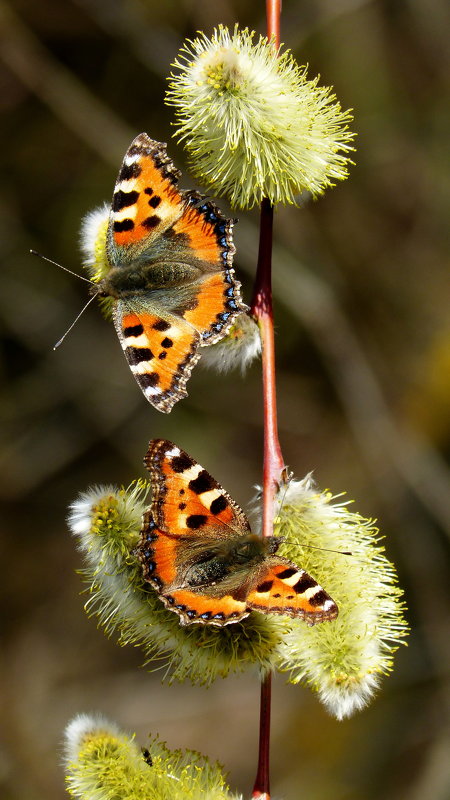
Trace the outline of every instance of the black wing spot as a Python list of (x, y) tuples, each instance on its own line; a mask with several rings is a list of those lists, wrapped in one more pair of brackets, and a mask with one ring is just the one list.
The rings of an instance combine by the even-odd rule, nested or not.
[(161, 198), (159, 196), (155, 195), (148, 201), (148, 205), (155, 209), (158, 207), (161, 202)]
[(131, 230), (134, 228), (134, 223), (132, 219), (127, 218), (121, 221), (114, 221), (113, 226), (114, 232), (118, 233)]
[(119, 174), (118, 181), (125, 181), (129, 180), (133, 178), (137, 178), (141, 174), (142, 170), (141, 166), (136, 162), (129, 165), (124, 164)]
[(151, 187), (147, 187), (144, 189), (144, 193), (148, 195), (152, 195), (153, 193), (153, 189)]
[(186, 503), (182, 502), (180, 503), (179, 503), (178, 507), (180, 510), (184, 510), (186, 507)]
[(151, 361), (154, 357), (152, 352), (149, 348), (141, 347), (127, 347), (124, 352), (130, 364), (135, 365), (144, 362)]
[(162, 332), (167, 330), (172, 326), (168, 322), (162, 319), (159, 320), (153, 324), (152, 328), (155, 330), (161, 331)]
[(144, 331), (144, 328), (141, 323), (136, 325), (123, 328), (123, 333), (125, 338), (132, 337), (137, 337), (141, 335)]
[(137, 379), (142, 388), (155, 387), (159, 382), (159, 377), (156, 372), (151, 372), (153, 373), (135, 374)]
[(114, 212), (117, 212), (123, 209), (123, 208), (131, 206), (135, 204), (139, 196), (139, 192), (135, 191), (126, 192), (119, 190), (115, 192), (113, 197), (112, 208)]
[(273, 580), (266, 580), (259, 585), (257, 586), (256, 591), (259, 593), (267, 593), (272, 588), (273, 584)]
[(206, 523), (207, 519), (206, 515), (198, 514), (194, 514), (186, 517), (186, 526), (191, 529), (195, 530), (201, 527)]
[(167, 349), (171, 348), (173, 345), (173, 340), (168, 337), (165, 337), (161, 342), (161, 346)]
[(203, 469), (196, 478), (191, 480), (188, 485), (190, 489), (196, 493), (197, 495), (210, 490), (210, 489), (215, 488), (215, 480), (211, 477), (207, 471)]
[[(178, 456), (174, 456), (171, 460), (171, 465), (173, 470), (178, 473), (181, 473), (193, 466), (195, 462), (185, 453), (182, 453)], [(184, 490), (180, 490), (180, 495), (183, 491), (184, 494)]]
[(327, 599), (329, 599), (326, 593), (322, 590), (321, 590), (311, 597), (308, 598), (309, 603), (313, 606), (316, 606), (323, 605)]
[(292, 588), (297, 594), (302, 593), (315, 586), (317, 586), (317, 582), (312, 578), (308, 575), (304, 574), (297, 582)]
[(212, 502), (210, 506), (210, 510), (212, 514), (217, 514), (226, 509), (228, 505), (228, 502), (224, 496), (220, 495), (219, 497), (215, 498)]
[(297, 568), (293, 567), (289, 567), (287, 568), (281, 572), (277, 573), (277, 577), (282, 580), (288, 579), (298, 572)]
[(156, 215), (152, 215), (148, 217), (141, 223), (142, 227), (146, 228), (146, 229), (150, 230), (156, 227), (160, 224), (161, 220), (162, 219), (158, 216)]

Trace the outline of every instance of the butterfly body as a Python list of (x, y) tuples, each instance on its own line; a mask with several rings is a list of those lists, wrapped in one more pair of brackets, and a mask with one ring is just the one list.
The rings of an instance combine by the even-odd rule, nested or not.
[(177, 185), (179, 174), (168, 157), (165, 144), (154, 141), (144, 133), (136, 138), (127, 151), (116, 183), (107, 230), (106, 249), (108, 272), (95, 286), (99, 295), (112, 297), (114, 301), (113, 319), (124, 352), (134, 376), (148, 400), (160, 411), (169, 412), (177, 401), (186, 395), (185, 385), (193, 367), (200, 357), (199, 348), (216, 343), (226, 335), (238, 315), (247, 309), (241, 299), (239, 283), (235, 280), (232, 261), (235, 250), (232, 240), (232, 221), (225, 218), (218, 209), (195, 192), (180, 190)]
[(264, 539), (251, 532), (246, 515), (209, 473), (177, 446), (165, 440), (153, 440), (145, 460), (153, 478), (153, 501), (150, 509), (144, 514), (142, 531), (137, 553), (143, 567), (143, 576), (158, 592), (163, 603), (178, 614), (183, 625), (194, 623), (225, 625), (240, 621), (253, 610), (303, 618), (310, 624), (335, 618), (338, 612), (336, 604), (311, 576), (288, 560), (276, 554), (280, 541), (275, 536)]
[(177, 569), (176, 579), (166, 587), (168, 592), (181, 589), (204, 592), (208, 597), (219, 597), (230, 594), (234, 596), (246, 594), (243, 590), (250, 575), (254, 579), (260, 566), (266, 564), (268, 553), (279, 546), (274, 540), (264, 539), (254, 534), (232, 534), (226, 528), (222, 539), (218, 530), (214, 538), (207, 535), (189, 537), (189, 541), (184, 541), (182, 547), (182, 558), (176, 561)]
[[(201, 272), (196, 268), (188, 265), (159, 262), (148, 262), (143, 264), (112, 268), (106, 277), (98, 285), (98, 294), (105, 296), (110, 296), (116, 299), (124, 299), (131, 298), (138, 307), (140, 297), (141, 305), (154, 306), (164, 305), (165, 290), (181, 286), (180, 300), (190, 294), (194, 297), (193, 290)], [(168, 298), (168, 302), (176, 306), (178, 298), (176, 296)]]

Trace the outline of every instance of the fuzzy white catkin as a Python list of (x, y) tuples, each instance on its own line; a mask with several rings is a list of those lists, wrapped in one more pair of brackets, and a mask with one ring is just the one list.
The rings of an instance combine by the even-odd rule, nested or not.
[[(340, 719), (349, 716), (366, 705), (379, 685), (381, 678), (392, 670), (393, 654), (406, 637), (408, 628), (403, 616), (402, 592), (397, 585), (395, 569), (385, 556), (378, 531), (373, 522), (350, 510), (348, 502), (337, 502), (330, 492), (319, 492), (309, 474), (303, 481), (292, 480), (280, 488), (275, 501), (276, 515), (275, 531), (284, 539), (281, 551), (313, 575), (338, 604), (340, 616), (332, 622), (311, 629), (294, 622), (282, 645), (282, 667), (289, 672), (292, 683), (306, 682), (314, 689), (330, 713)], [(352, 555), (343, 555), (348, 550)]]
[(70, 796), (79, 800), (109, 800), (116, 798), (159, 800), (236, 800), (242, 800), (242, 795), (231, 794), (219, 766), (211, 763), (204, 757), (192, 751), (170, 751), (158, 737), (153, 737), (148, 743), (148, 749), (152, 760), (150, 765), (136, 743), (134, 736), (122, 732), (117, 725), (98, 714), (79, 714), (68, 724), (65, 735), (66, 784)]
[(297, 203), (300, 194), (306, 191), (317, 197), (337, 181), (347, 178), (354, 135), (346, 125), (352, 118), (350, 112), (342, 110), (330, 88), (318, 86), (318, 79), (308, 80), (305, 67), (299, 67), (289, 51), (275, 51), (272, 42), (261, 36), (255, 41), (255, 33), (237, 26), (231, 31), (220, 25), (210, 38), (201, 33), (195, 40), (186, 42), (174, 63), (166, 101), (174, 106), (177, 119), (176, 135), (187, 150), (192, 171), (203, 184), (212, 188), (215, 194), (227, 196), (233, 207), (250, 208), (266, 196), (272, 203)]

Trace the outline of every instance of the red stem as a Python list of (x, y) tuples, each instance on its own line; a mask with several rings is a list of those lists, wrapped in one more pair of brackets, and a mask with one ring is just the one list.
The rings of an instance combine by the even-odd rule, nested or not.
[(269, 38), (273, 37), (275, 46), (278, 50), (280, 42), (280, 21), (282, 6), (282, 0), (266, 0), (267, 37)]
[(264, 416), (264, 454), (263, 477), (263, 518), (262, 533), (265, 537), (273, 535), (273, 498), (284, 464), (278, 437), (276, 397), (274, 332), (271, 279), (272, 255), (273, 209), (268, 199), (264, 198), (261, 204), (260, 221), (260, 235), (258, 261), (254, 292), (251, 309), (259, 324), (262, 341), (262, 361)]
[(270, 732), (271, 710), (271, 675), (270, 673), (261, 681), (260, 704), (259, 753), (257, 774), (255, 780), (252, 796), (256, 800), (270, 800), (270, 776), (269, 772), (270, 760)]
[[(262, 536), (267, 537), (273, 534), (273, 499), (284, 465), (278, 437), (276, 398), (274, 330), (271, 280), (272, 258), (273, 208), (269, 200), (265, 198), (261, 202), (260, 223), (260, 238), (257, 270), (251, 310), (258, 322), (262, 340), (262, 357), (264, 420), (263, 504)], [(252, 797), (256, 800), (270, 800), (270, 727), (271, 705), (271, 674), (269, 673), (261, 682), (259, 747), (258, 767)], [(281, 0), (266, 0), (267, 28), (267, 37), (273, 39), (275, 49), (279, 48), (280, 28)]]

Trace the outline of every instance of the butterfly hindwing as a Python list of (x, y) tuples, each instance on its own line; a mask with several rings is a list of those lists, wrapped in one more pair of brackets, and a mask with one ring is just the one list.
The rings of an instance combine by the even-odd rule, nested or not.
[(202, 593), (192, 591), (182, 585), (187, 559), (180, 559), (180, 550), (185, 551), (184, 542), (177, 537), (173, 536), (158, 528), (154, 520), (152, 512), (148, 511), (144, 516), (140, 544), (138, 550), (140, 560), (142, 564), (144, 577), (158, 592), (164, 605), (178, 614), (182, 625), (198, 622), (223, 625), (238, 621), (248, 615), (249, 611), (245, 602), (230, 595), (222, 595), (218, 597), (212, 597)]
[[(239, 282), (235, 279), (232, 263), (235, 250), (232, 238), (233, 221), (225, 218), (218, 208), (195, 192), (179, 190), (178, 185), (179, 174), (167, 154), (165, 144), (155, 141), (143, 133), (134, 140), (126, 153), (115, 187), (107, 232), (107, 256), (110, 270), (99, 284), (99, 294), (115, 298), (115, 324), (131, 369), (148, 400), (160, 411), (169, 412), (175, 403), (186, 395), (185, 385), (199, 356), (198, 348), (218, 342), (227, 334), (237, 316), (248, 309), (241, 299)], [(135, 314), (144, 330), (141, 348), (150, 351), (152, 358), (142, 358), (147, 354), (128, 351), (126, 340), (127, 316)], [(153, 333), (155, 322), (161, 324), (170, 323), (172, 336), (162, 337), (173, 341), (171, 353), (153, 354), (152, 343), (158, 348), (162, 340)]]
[(167, 413), (177, 401), (186, 395), (185, 385), (193, 367), (199, 358), (197, 351), (199, 336), (196, 330), (182, 319), (169, 314), (165, 314), (166, 319), (142, 310), (134, 311), (127, 309), (125, 303), (118, 301), (114, 313), (114, 321), (123, 350), (133, 374), (144, 394), (157, 409)]

